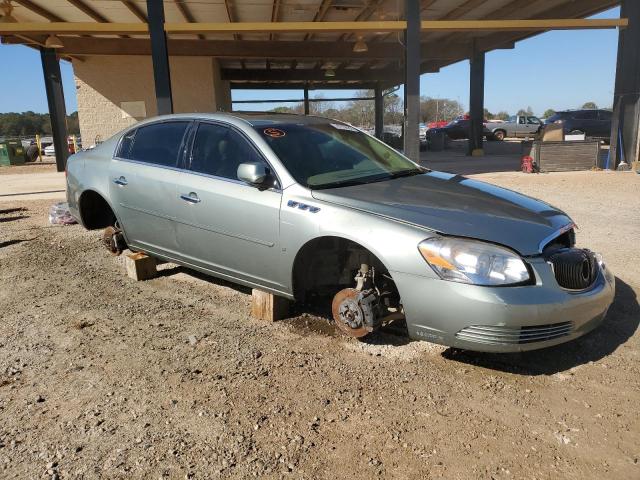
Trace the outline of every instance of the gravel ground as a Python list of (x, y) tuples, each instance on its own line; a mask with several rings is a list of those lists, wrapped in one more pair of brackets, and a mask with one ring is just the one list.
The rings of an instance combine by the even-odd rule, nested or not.
[(60, 227), (47, 225), (48, 201), (17, 201), (0, 205), (0, 477), (5, 478), (314, 478), (563, 478), (640, 478), (640, 394), (639, 323), (640, 257), (635, 242), (640, 231), (637, 201), (639, 177), (633, 174), (580, 173), (544, 175), (502, 174), (482, 176), (486, 180), (542, 198), (568, 211), (579, 225), (578, 243), (601, 251), (618, 277), (616, 300), (605, 323), (591, 334), (564, 346), (527, 354), (495, 355), (461, 352), (421, 342), (409, 342), (392, 332), (380, 334), (369, 344), (337, 336), (329, 321), (307, 314), (272, 324), (251, 320), (248, 290), (167, 266), (158, 279), (136, 283), (125, 277), (121, 259), (109, 256), (100, 244), (100, 234), (74, 226)]

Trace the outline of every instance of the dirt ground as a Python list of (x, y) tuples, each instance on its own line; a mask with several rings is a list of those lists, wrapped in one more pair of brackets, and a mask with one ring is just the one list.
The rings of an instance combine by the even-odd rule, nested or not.
[(423, 342), (409, 342), (392, 332), (381, 333), (369, 344), (337, 336), (329, 321), (304, 313), (293, 319), (269, 324), (249, 318), (249, 290), (198, 276), (169, 265), (158, 279), (136, 283), (125, 276), (121, 258), (114, 258), (99, 244), (100, 232), (85, 232), (80, 226), (48, 226), (46, 214), (51, 200), (5, 202), (0, 205), (0, 478), (307, 478), (528, 478), (535, 479), (640, 478), (640, 409), (639, 306), (640, 276), (638, 188), (640, 177), (634, 174), (590, 173), (531, 175), (508, 173), (480, 177), (543, 199), (566, 210), (579, 225), (578, 243), (602, 252), (617, 277), (617, 296), (605, 323), (593, 333), (566, 345), (528, 354), (494, 355), (455, 351)]

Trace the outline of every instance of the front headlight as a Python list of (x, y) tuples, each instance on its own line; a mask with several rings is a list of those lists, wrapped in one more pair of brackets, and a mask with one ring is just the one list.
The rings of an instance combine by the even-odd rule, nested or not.
[(458, 238), (435, 237), (422, 241), (418, 247), (421, 254), (428, 263), (442, 279), (464, 283), (486, 286), (497, 286), (523, 283), (530, 279), (529, 271), (521, 258), (514, 252), (508, 249), (484, 242)]

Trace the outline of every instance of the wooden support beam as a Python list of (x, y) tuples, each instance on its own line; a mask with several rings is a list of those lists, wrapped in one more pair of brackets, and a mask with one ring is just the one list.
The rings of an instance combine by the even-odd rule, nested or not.
[(294, 70), (284, 69), (221, 69), (221, 79), (231, 81), (248, 81), (267, 82), (271, 81), (292, 82), (318, 81), (322, 82), (333, 81), (363, 81), (373, 82), (378, 81), (382, 82), (401, 83), (404, 79), (402, 72), (397, 69), (379, 69), (362, 72), (357, 70), (345, 69), (336, 71), (334, 77), (326, 77), (323, 69), (298, 69)]
[(399, 21), (390, 21), (388, 22), (279, 22), (275, 23), (267, 22), (242, 22), (185, 24), (169, 23), (165, 24), (166, 32), (175, 34), (198, 33), (336, 33), (356, 31), (362, 32), (383, 30), (392, 31), (403, 31), (405, 22)]
[(47, 9), (38, 5), (30, 0), (12, 0), (16, 3), (24, 7), (42, 17), (45, 18), (51, 22), (65, 22), (65, 20), (61, 17)]
[(289, 300), (257, 289), (252, 289), (252, 297), (251, 316), (257, 319), (272, 322), (286, 318), (289, 312)]
[[(183, 0), (174, 0), (174, 3), (187, 23), (195, 23), (195, 18)], [(198, 34), (198, 38), (202, 40), (202, 39), (206, 38), (202, 34)]]
[(108, 23), (109, 21), (108, 19), (91, 7), (82, 0), (67, 0), (69, 3), (78, 9), (97, 22), (102, 23)]
[(130, 0), (121, 0), (121, 3), (125, 5), (129, 11), (135, 15), (141, 22), (146, 23), (147, 21), (147, 17), (143, 11), (134, 1)]
[[(576, 19), (583, 19), (618, 4), (617, 0), (610, 0), (604, 3), (600, 0), (582, 0), (579, 2), (569, 1), (538, 14), (536, 19), (531, 20), (543, 21), (551, 19), (571, 18)], [(486, 51), (501, 48), (513, 48), (515, 42), (530, 37), (540, 31), (520, 32), (519, 33), (507, 32), (498, 32), (475, 39), (477, 50)], [(532, 0), (512, 0), (511, 2), (489, 13), (477, 21), (509, 21), (513, 14), (530, 6)], [(430, 35), (430, 40), (439, 44), (446, 44), (450, 42), (465, 40), (460, 34), (465, 32), (457, 32), (441, 35), (437, 33)], [(436, 71), (440, 68), (453, 62), (430, 62), (430, 65), (423, 65), (422, 71)], [(624, 24), (619, 27), (624, 29), (628, 23), (627, 19), (622, 19)], [(464, 60), (469, 55), (461, 55), (456, 61)]]
[(463, 32), (467, 31), (536, 31), (559, 30), (592, 29), (604, 29), (623, 28), (628, 25), (627, 19), (529, 19), (525, 20), (451, 20), (421, 21), (421, 27), (423, 31)]
[[(308, 86), (309, 90), (316, 89), (328, 90), (339, 89), (364, 89), (369, 90), (375, 88), (378, 82), (364, 81), (344, 81), (332, 82), (324, 80), (314, 81), (298, 81), (294, 80), (279, 82), (272, 81), (230, 82), (230, 89), (235, 90), (257, 89), (266, 90), (287, 90), (304, 89), (305, 86)], [(392, 82), (382, 83), (386, 87), (390, 87), (394, 85)]]
[[(215, 23), (165, 23), (165, 32), (169, 34), (228, 33), (307, 33), (374, 32), (381, 31), (400, 32), (406, 29), (406, 21), (368, 21), (366, 22), (247, 22)], [(435, 31), (452, 32), (534, 31), (581, 29), (602, 29), (623, 28), (628, 25), (628, 19), (549, 19), (527, 20), (497, 20), (421, 21), (421, 31), (433, 32)], [(22, 34), (148, 34), (148, 25), (141, 23), (56, 22), (48, 23), (0, 23), (0, 35)]]
[[(401, 58), (403, 50), (401, 45), (388, 42), (362, 53), (353, 53), (353, 42), (290, 41), (222, 40), (168, 39), (168, 48), (170, 56), (209, 56), (218, 58), (273, 59), (305, 59), (360, 60), (364, 59), (395, 60)], [(91, 38), (63, 37), (64, 47), (58, 51), (63, 54), (88, 56), (99, 55), (149, 55), (151, 51), (150, 39)], [(446, 57), (446, 51), (432, 53), (430, 60), (454, 58), (453, 55)], [(3, 38), (3, 43), (10, 44), (24, 43), (21, 39), (12, 36)], [(46, 36), (31, 36), (29, 40), (44, 43)], [(458, 54), (457, 49), (454, 54)]]
[(87, 22), (58, 22), (28, 23), (24, 22), (16, 23), (0, 23), (0, 35), (23, 34), (71, 34), (75, 35), (84, 34), (148, 34), (148, 25), (145, 23), (109, 23)]

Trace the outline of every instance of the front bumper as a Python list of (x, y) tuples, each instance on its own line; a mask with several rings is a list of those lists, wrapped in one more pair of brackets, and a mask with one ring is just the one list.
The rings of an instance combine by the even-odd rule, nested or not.
[(562, 289), (557, 283), (550, 267), (542, 258), (529, 261), (535, 272), (536, 285), (513, 287), (483, 287), (446, 281), (439, 279), (395, 272), (391, 273), (400, 293), (406, 317), (409, 335), (412, 339), (423, 340), (463, 349), (491, 352), (514, 352), (538, 349), (560, 344), (582, 336), (600, 324), (613, 300), (615, 291), (615, 278), (608, 268), (601, 267), (596, 281), (588, 290), (577, 292)]

